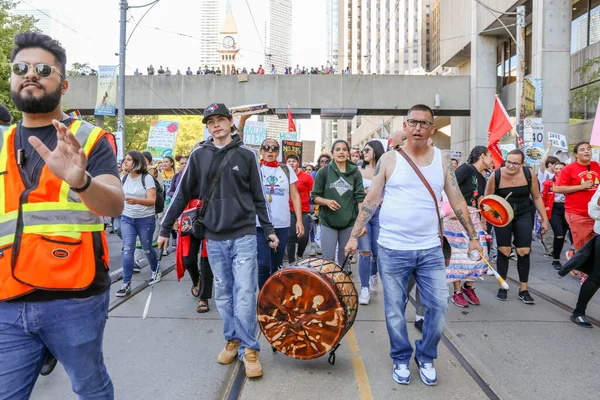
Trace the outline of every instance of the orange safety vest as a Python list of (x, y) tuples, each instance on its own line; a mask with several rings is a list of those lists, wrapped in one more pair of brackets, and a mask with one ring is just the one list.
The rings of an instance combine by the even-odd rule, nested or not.
[[(108, 269), (109, 253), (102, 219), (86, 207), (77, 194), (71, 191), (68, 184), (54, 175), (47, 166), (43, 166), (39, 175), (30, 178), (32, 186), (27, 188), (16, 160), (15, 139), (17, 135), (17, 126), (13, 125), (0, 136), (0, 301), (17, 298), (38, 289), (47, 290), (83, 290), (90, 286), (95, 277), (98, 263)], [(84, 121), (76, 120), (69, 127), (81, 145), (88, 158), (97, 142), (108, 133)]]

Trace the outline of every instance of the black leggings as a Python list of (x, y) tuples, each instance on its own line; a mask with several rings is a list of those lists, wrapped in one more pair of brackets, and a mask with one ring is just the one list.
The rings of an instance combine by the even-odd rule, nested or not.
[(585, 315), (586, 309), (588, 304), (600, 287), (600, 239), (596, 239), (595, 246), (595, 250), (594, 269), (588, 277), (581, 287), (576, 307), (573, 313), (576, 316), (581, 316)]
[[(531, 248), (533, 225), (533, 212), (518, 215), (507, 225), (503, 227), (495, 227), (496, 237), (498, 248), (503, 247), (510, 247), (514, 242), (515, 248)], [(523, 256), (518, 255), (517, 266), (519, 277), (519, 281), (524, 283), (528, 282), (530, 266), (530, 254)], [(509, 259), (499, 249), (498, 253), (497, 262), (498, 273), (506, 280), (509, 264)]]
[(553, 258), (558, 261), (564, 245), (565, 239), (566, 234), (569, 229), (569, 226), (565, 216), (565, 212), (564, 203), (554, 203), (552, 213), (550, 220), (550, 224), (554, 233), (553, 250)]
[(194, 286), (198, 286), (199, 281), (201, 285), (199, 299), (208, 299), (212, 298), (213, 274), (207, 257), (200, 257), (200, 271), (198, 267), (198, 258), (202, 241), (197, 239), (192, 236), (190, 242), (189, 256), (183, 256), (183, 263), (191, 278)]
[[(296, 261), (296, 257), (300, 258), (303, 256), (309, 242), (309, 238), (311, 225), (311, 218), (309, 213), (302, 213), (302, 220), (305, 232), (303, 236), (297, 238), (296, 231), (296, 223), (297, 221), (295, 212), (291, 212), (291, 219), (288, 238), (287, 245), (288, 262), (291, 264)], [(296, 252), (296, 242), (299, 245)]]

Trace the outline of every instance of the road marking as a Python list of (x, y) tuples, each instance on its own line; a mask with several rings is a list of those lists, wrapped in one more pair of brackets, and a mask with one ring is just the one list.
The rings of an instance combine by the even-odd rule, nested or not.
[(350, 329), (346, 336), (352, 356), (352, 362), (354, 371), (354, 375), (359, 389), (359, 396), (361, 400), (373, 400), (371, 388), (365, 366), (362, 358), (360, 354), (360, 350), (358, 345), (356, 336), (354, 330)]

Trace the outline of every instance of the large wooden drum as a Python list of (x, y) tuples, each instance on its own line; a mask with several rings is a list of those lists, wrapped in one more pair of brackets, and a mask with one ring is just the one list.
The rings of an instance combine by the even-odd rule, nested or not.
[(335, 350), (343, 337), (354, 323), (358, 308), (358, 296), (353, 280), (334, 262), (318, 257), (312, 257), (278, 271), (267, 280), (259, 294), (257, 315), (261, 330), (274, 349), (290, 357), (303, 360), (315, 359)]

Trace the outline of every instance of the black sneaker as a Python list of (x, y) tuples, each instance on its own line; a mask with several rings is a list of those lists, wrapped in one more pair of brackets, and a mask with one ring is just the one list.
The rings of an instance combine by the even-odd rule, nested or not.
[(498, 291), (497, 295), (497, 299), (503, 301), (507, 301), (507, 294), (508, 290), (501, 288)]
[(552, 262), (552, 266), (553, 266), (555, 270), (561, 270), (563, 266), (562, 265), (560, 261), (555, 260)]
[(528, 291), (529, 290), (519, 291), (518, 297), (523, 303), (528, 304), (533, 304), (536, 302), (535, 301), (531, 296)]
[(131, 284), (129, 283), (125, 284), (123, 284), (116, 294), (116, 297), (124, 297), (130, 294), (131, 290)]
[(418, 319), (420, 320), (416, 320), (414, 323), (415, 328), (421, 333), (422, 333), (423, 326), (424, 322), (424, 319)]
[(53, 355), (49, 353), (41, 370), (40, 373), (41, 376), (46, 376), (50, 374), (55, 368), (57, 364), (57, 360)]
[(588, 328), (593, 328), (593, 325), (585, 319), (585, 316), (581, 315), (571, 315), (570, 320), (574, 323), (581, 327)]

